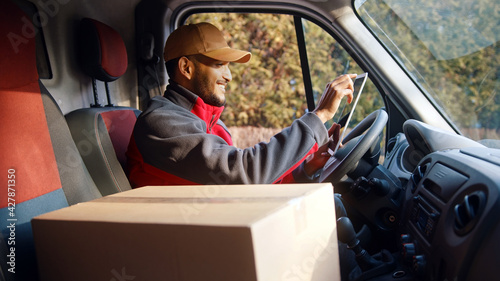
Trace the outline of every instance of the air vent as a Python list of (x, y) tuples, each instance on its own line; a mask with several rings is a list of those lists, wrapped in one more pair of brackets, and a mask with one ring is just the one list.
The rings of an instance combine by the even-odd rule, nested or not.
[(412, 175), (411, 174), (412, 188), (411, 190), (413, 193), (424, 176), (426, 171), (430, 164), (431, 163), (427, 163), (427, 164), (420, 165), (416, 167)]
[(486, 201), (486, 197), (483, 191), (477, 191), (470, 194), (464, 196), (463, 201), (454, 207), (455, 217), (455, 232), (459, 235), (463, 236), (470, 232), (475, 226), (481, 215), (485, 205)]

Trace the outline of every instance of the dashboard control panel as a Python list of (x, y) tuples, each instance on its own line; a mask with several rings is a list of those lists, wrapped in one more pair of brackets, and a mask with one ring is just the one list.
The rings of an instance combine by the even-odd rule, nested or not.
[(423, 157), (407, 183), (402, 217), (400, 247), (402, 261), (418, 280), (480, 280), (480, 276), (494, 276), (496, 269), (491, 264), (500, 251), (500, 245), (497, 241), (500, 234), (500, 224), (497, 218), (500, 208), (500, 165), (490, 160), (485, 160), (483, 149), (480, 156), (476, 157), (475, 148), (447, 150), (431, 153)]

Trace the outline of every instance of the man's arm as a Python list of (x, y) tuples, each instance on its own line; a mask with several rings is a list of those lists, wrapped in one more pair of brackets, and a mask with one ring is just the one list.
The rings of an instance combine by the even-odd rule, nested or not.
[[(348, 99), (348, 103), (351, 103), (353, 98), (353, 92), (354, 88), (352, 79), (353, 79), (358, 75), (354, 74), (347, 74), (338, 77), (327, 85), (323, 94), (316, 108), (313, 112), (325, 123), (333, 117), (339, 106), (342, 98), (346, 97)], [(314, 174), (324, 166), (330, 157), (327, 151), (329, 147), (335, 147), (339, 141), (340, 125), (334, 123), (328, 132), (330, 138), (328, 142), (324, 144), (313, 154), (312, 154), (305, 160), (303, 168), (304, 172), (309, 176)]]

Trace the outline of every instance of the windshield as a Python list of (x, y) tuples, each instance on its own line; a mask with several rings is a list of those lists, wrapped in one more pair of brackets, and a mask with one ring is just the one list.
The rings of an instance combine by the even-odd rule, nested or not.
[(427, 0), (355, 0), (355, 7), (359, 16), (406, 70), (412, 78), (435, 104), (458, 128), (463, 135), (476, 140), (485, 139), (500, 139), (500, 63), (499, 43), (500, 37), (500, 6), (497, 0), (472, 1), (468, 0), (447, 0), (443, 1)]

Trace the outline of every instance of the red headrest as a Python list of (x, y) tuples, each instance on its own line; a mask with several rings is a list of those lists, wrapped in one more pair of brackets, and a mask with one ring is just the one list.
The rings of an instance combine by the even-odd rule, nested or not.
[(127, 66), (127, 52), (122, 38), (118, 32), (102, 22), (84, 17), (81, 22), (78, 38), (79, 55), (81, 66), (86, 74), (101, 81), (110, 82), (115, 80), (125, 73)]

